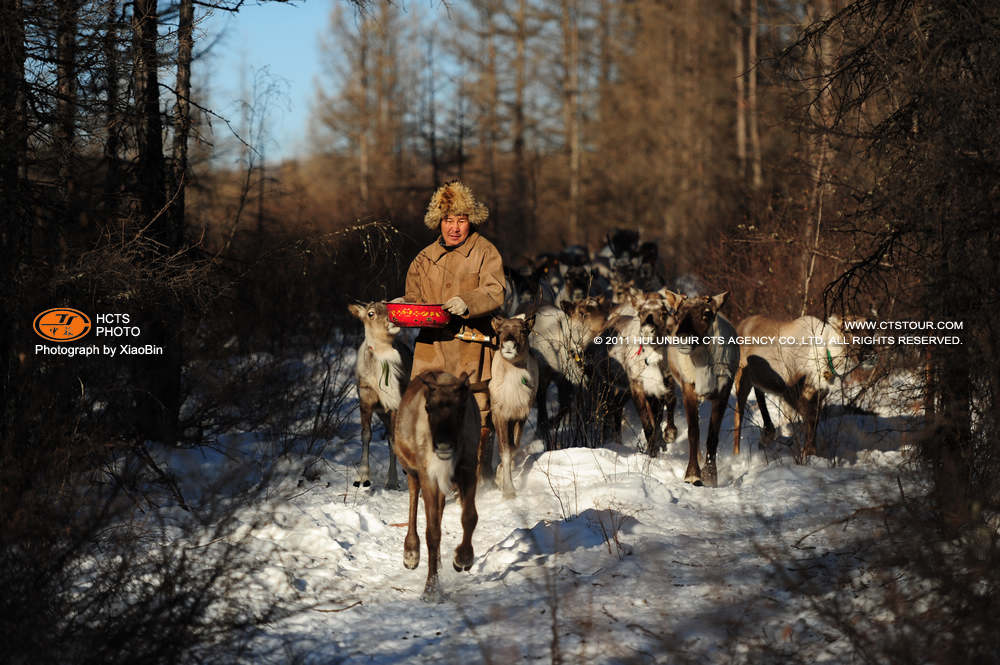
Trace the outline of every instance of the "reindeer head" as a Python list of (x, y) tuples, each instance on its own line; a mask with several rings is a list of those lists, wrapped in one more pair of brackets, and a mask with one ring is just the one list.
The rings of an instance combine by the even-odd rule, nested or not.
[(664, 336), (669, 334), (676, 324), (677, 305), (683, 300), (683, 296), (664, 290), (654, 292), (640, 292), (631, 294), (631, 303), (636, 312), (636, 317), (640, 325), (640, 334), (644, 337)]
[(591, 280), (591, 276), (588, 270), (583, 266), (572, 266), (567, 269), (564, 276), (564, 281), (570, 300), (575, 302), (583, 299), (587, 297), (590, 288)]
[(513, 318), (493, 317), (491, 324), (493, 329), (497, 335), (499, 351), (502, 357), (509, 361), (513, 361), (519, 357), (528, 350), (528, 337), (533, 328), (535, 318), (534, 314), (528, 316), (521, 314)]
[(371, 302), (365, 305), (353, 304), (348, 306), (350, 313), (364, 324), (366, 337), (377, 338), (393, 337), (400, 332), (400, 327), (389, 320), (385, 302)]
[(704, 296), (692, 298), (684, 297), (677, 308), (676, 325), (672, 334), (679, 337), (694, 337), (700, 339), (709, 334), (718, 312), (728, 298), (728, 291), (714, 296)]
[(467, 406), (469, 389), (468, 373), (464, 372), (457, 378), (447, 372), (431, 372), (423, 375), (423, 381), (427, 387), (425, 408), (427, 412), (435, 455), (442, 460), (449, 460), (460, 448), (459, 444)]
[(607, 243), (614, 257), (619, 258), (636, 253), (639, 239), (639, 232), (635, 230), (622, 229), (618, 228), (613, 232), (609, 232), (606, 237)]
[(571, 323), (581, 327), (590, 336), (598, 335), (605, 327), (608, 311), (605, 305), (605, 299), (603, 295), (598, 297), (588, 297), (576, 302), (563, 301), (559, 306), (569, 318)]

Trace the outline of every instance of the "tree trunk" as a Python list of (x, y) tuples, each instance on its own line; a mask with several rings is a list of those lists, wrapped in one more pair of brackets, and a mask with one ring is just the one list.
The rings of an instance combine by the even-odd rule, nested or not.
[(76, 70), (76, 38), (78, 19), (77, 0), (60, 0), (57, 6), (56, 63), (56, 117), (53, 146), (58, 160), (58, 176), (62, 206), (56, 222), (51, 230), (49, 248), (54, 264), (61, 264), (66, 251), (66, 231), (74, 227), (78, 218), (74, 161), (75, 155), (75, 138), (77, 99)]
[[(170, 256), (179, 251), (179, 242), (167, 211), (164, 187), (165, 172), (158, 78), (158, 13), (157, 0), (134, 0), (133, 26), (136, 56), (135, 87), (138, 160), (135, 196), (139, 198), (140, 227), (149, 227), (148, 233), (158, 244), (150, 251)], [(135, 375), (138, 433), (142, 438), (159, 440), (168, 446), (174, 444), (178, 437), (178, 418), (180, 402), (180, 340), (178, 334), (181, 325), (180, 308), (167, 291), (164, 299), (139, 315), (150, 321), (148, 343), (164, 346), (164, 356), (135, 359)]]
[(514, 100), (512, 130), (514, 161), (514, 185), (513, 190), (514, 206), (514, 215), (521, 228), (525, 229), (525, 243), (534, 243), (537, 237), (537, 230), (532, 222), (531, 207), (528, 200), (528, 166), (526, 156), (526, 135), (525, 100), (527, 81), (527, 0), (518, 0), (517, 10), (515, 18), (516, 29), (514, 70), (515, 70)]
[(119, 6), (117, 0), (109, 0), (106, 18), (107, 22), (106, 31), (102, 41), (102, 53), (104, 62), (105, 102), (105, 138), (103, 155), (106, 168), (104, 184), (104, 215), (110, 218), (116, 217), (119, 211), (118, 207), (121, 190), (121, 179), (120, 156), (122, 119), (120, 109), (120, 67), (119, 32), (120, 26), (118, 12)]
[(176, 83), (176, 91), (177, 97), (174, 109), (174, 129), (172, 151), (174, 192), (171, 199), (169, 221), (170, 226), (171, 246), (179, 248), (182, 243), (185, 225), (185, 204), (188, 164), (188, 145), (191, 126), (190, 96), (191, 92), (191, 71), (193, 44), (194, 0), (180, 0), (178, 32), (178, 53)]
[[(817, 42), (815, 57), (815, 78), (818, 96), (813, 107), (813, 120), (819, 129), (811, 150), (811, 184), (812, 188), (807, 220), (802, 229), (802, 245), (804, 249), (802, 259), (802, 303), (799, 316), (805, 315), (809, 305), (811, 283), (815, 268), (816, 256), (820, 237), (826, 188), (825, 172), (830, 156), (829, 133), (828, 128), (832, 110), (832, 96), (826, 83), (831, 73), (833, 54), (832, 36), (827, 32)], [(815, 13), (810, 16), (811, 22), (829, 17), (832, 11), (831, 0), (815, 0), (812, 8)]]
[(757, 89), (758, 75), (757, 71), (758, 61), (758, 35), (759, 29), (758, 0), (749, 0), (749, 16), (750, 22), (748, 40), (748, 64), (749, 68), (747, 86), (751, 174), (751, 183), (754, 190), (760, 189), (763, 185), (761, 148), (759, 130)]
[(579, 95), (580, 91), (579, 72), (579, 44), (577, 26), (577, 0), (562, 0), (563, 65), (564, 69), (563, 94), (564, 138), (568, 161), (569, 209), (567, 217), (568, 227), (568, 242), (575, 243), (580, 241), (579, 232), (581, 149), (581, 141), (579, 121)]
[(368, 18), (362, 25), (359, 48), (360, 89), (358, 93), (359, 97), (360, 125), (358, 138), (359, 180), (359, 187), (362, 206), (367, 213), (370, 206), (370, 132), (370, 112), (369, 103), (371, 98), (369, 64), (369, 53)]
[[(157, 47), (158, 33), (158, 13), (157, 0), (134, 0), (133, 26), (136, 57), (134, 89), (135, 89), (138, 163), (137, 167), (139, 206), (142, 226), (147, 224), (163, 211), (165, 199), (164, 188), (164, 164), (162, 138), (162, 123), (159, 106), (158, 61)], [(153, 233), (169, 247), (169, 235), (164, 233), (162, 224), (155, 224)]]
[(736, 86), (736, 140), (739, 175), (739, 181), (741, 186), (746, 184), (748, 172), (747, 165), (747, 120), (748, 106), (746, 93), (747, 59), (746, 54), (743, 0), (733, 0), (734, 21), (736, 28), (734, 42), (734, 55)]
[(18, 279), (20, 263), (27, 261), (30, 236), (23, 210), (21, 173), (24, 166), (26, 136), (24, 110), (24, 70), (25, 62), (23, 8), (21, 0), (0, 0), (0, 258), (0, 303), (6, 315), (0, 318), (0, 410), (0, 440), (6, 440), (18, 411), (17, 405), (19, 364), (16, 352), (16, 339), (26, 339), (28, 332), (21, 330), (23, 316)]

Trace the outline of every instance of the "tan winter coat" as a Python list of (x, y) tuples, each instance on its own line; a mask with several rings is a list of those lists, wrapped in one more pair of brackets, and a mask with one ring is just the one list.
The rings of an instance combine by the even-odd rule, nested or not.
[[(412, 262), (407, 273), (405, 287), (405, 301), (416, 303), (442, 304), (457, 294), (470, 308), (467, 317), (459, 322), (491, 335), (490, 315), (503, 305), (505, 282), (501, 257), (495, 245), (473, 230), (463, 245), (451, 251), (446, 250), (437, 240), (423, 249)], [(468, 371), (472, 382), (490, 379), (493, 348), (488, 344), (453, 339), (457, 326), (439, 329), (423, 328), (416, 341), (411, 377), (427, 370), (444, 370), (456, 376)]]

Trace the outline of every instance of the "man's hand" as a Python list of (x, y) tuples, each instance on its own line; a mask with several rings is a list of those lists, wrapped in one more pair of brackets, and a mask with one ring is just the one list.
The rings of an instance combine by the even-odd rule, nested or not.
[(463, 299), (457, 296), (453, 296), (443, 305), (443, 309), (456, 316), (465, 316), (469, 310), (468, 306)]
[(393, 304), (406, 303), (405, 298), (404, 296), (400, 296), (388, 302)]

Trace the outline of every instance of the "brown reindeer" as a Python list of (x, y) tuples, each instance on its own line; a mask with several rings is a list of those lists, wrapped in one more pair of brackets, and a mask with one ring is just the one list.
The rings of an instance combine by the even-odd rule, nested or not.
[[(672, 375), (682, 391), (688, 427), (689, 459), (684, 481), (697, 485), (703, 484), (713, 487), (717, 485), (716, 455), (719, 433), (739, 362), (739, 345), (735, 343), (736, 332), (731, 323), (718, 312), (728, 298), (728, 292), (713, 296), (686, 298), (679, 304), (673, 336), (691, 341), (685, 344), (672, 344), (668, 347), (667, 360)], [(704, 469), (699, 466), (700, 432), (699, 423), (699, 403), (704, 400), (712, 401), (712, 410), (706, 444), (706, 457)]]
[(389, 469), (386, 484), (387, 489), (398, 489), (396, 458), (392, 451), (393, 420), (408, 382), (412, 364), (412, 353), (406, 345), (396, 338), (401, 329), (388, 319), (385, 302), (373, 302), (363, 306), (354, 304), (348, 306), (350, 313), (364, 323), (364, 339), (358, 350), (355, 370), (359, 397), (362, 432), (362, 455), (359, 467), (359, 475), (353, 486), (369, 487), (370, 483), (369, 455), (372, 413), (376, 413), (384, 424), (389, 445)]
[(394, 445), (396, 454), (407, 473), (409, 488), (408, 528), (404, 543), (404, 566), (409, 569), (415, 569), (420, 560), (420, 540), (416, 530), (418, 497), (422, 491), (425, 510), (428, 559), (428, 573), (423, 596), (424, 601), (436, 601), (441, 599), (438, 576), (441, 523), (446, 496), (453, 487), (457, 487), (462, 507), (463, 539), (456, 549), (453, 564), (456, 571), (468, 571), (471, 567), (474, 555), (471, 539), (478, 520), (475, 502), (477, 479), (477, 451), (480, 428), (479, 412), (465, 372), (457, 378), (443, 371), (426, 371), (414, 378), (405, 392), (397, 415)]
[(524, 424), (528, 416), (538, 386), (539, 364), (530, 351), (528, 337), (534, 324), (535, 315), (526, 317), (522, 314), (513, 318), (493, 317), (492, 326), (497, 335), (498, 352), (493, 357), (489, 387), (492, 418), (496, 432), (500, 454), (500, 464), (496, 472), (496, 481), (503, 493), (504, 498), (512, 498), (516, 496), (512, 481), (513, 452), (519, 446)]

